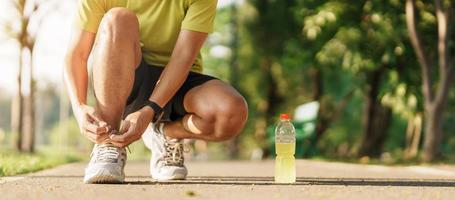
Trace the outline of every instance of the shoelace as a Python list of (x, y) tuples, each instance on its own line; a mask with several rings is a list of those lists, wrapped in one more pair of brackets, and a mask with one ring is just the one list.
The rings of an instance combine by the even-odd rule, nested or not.
[(106, 162), (117, 162), (117, 160), (120, 154), (117, 149), (117, 147), (105, 145), (103, 146), (99, 146), (98, 149), (97, 157), (97, 161)]
[(173, 141), (166, 139), (166, 137), (163, 133), (162, 129), (163, 129), (164, 124), (160, 124), (156, 126), (155, 127), (155, 132), (160, 135), (160, 136), (164, 141), (165, 151), (164, 160), (164, 164), (168, 166), (182, 166), (184, 162), (184, 157), (183, 152), (184, 154), (184, 149), (183, 144), (179, 141)]
[(171, 143), (166, 140), (165, 144), (165, 148), (166, 152), (164, 158), (165, 164), (167, 165), (178, 166), (182, 166), (184, 161), (183, 150), (183, 144), (182, 144), (179, 142)]

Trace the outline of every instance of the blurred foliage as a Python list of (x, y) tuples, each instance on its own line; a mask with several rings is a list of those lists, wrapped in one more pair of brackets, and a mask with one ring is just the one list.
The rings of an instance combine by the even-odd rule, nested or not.
[(91, 150), (92, 143), (80, 134), (79, 128), (75, 119), (73, 118), (69, 119), (56, 124), (55, 126), (51, 128), (49, 132), (50, 142), (49, 144), (54, 148), (60, 148), (64, 151), (70, 150), (80, 152), (90, 152)]
[[(269, 0), (248, 0), (243, 3), (220, 8), (215, 19), (215, 32), (210, 35), (202, 51), (205, 63), (205, 72), (228, 82), (236, 80), (233, 84), (245, 97), (249, 105), (249, 119), (245, 128), (240, 137), (238, 158), (249, 159), (256, 153), (264, 157), (273, 157), (272, 152), (267, 152), (266, 129), (275, 124), (279, 113), (292, 113), (297, 106), (312, 101), (319, 101), (321, 105), (318, 122), (317, 140), (315, 146), (320, 153), (317, 158), (358, 161), (360, 148), (369, 140), (371, 129), (365, 129), (365, 123), (388, 122), (373, 128), (375, 136), (381, 139), (372, 146), (376, 151), (368, 153), (377, 158), (365, 157), (359, 160), (370, 163), (383, 162), (388, 164), (405, 162), (404, 153), (406, 146), (406, 130), (409, 125), (407, 121), (423, 111), (423, 100), (421, 92), (420, 70), (407, 34), (404, 12), (404, 2), (397, 0)], [(89, 141), (80, 135), (77, 125), (73, 119), (59, 119), (59, 95), (57, 86), (49, 84), (48, 88), (38, 91), (39, 128), (37, 142), (42, 146), (51, 147), (60, 151), (75, 152), (88, 155), (92, 149)], [(419, 14), (419, 25), (425, 44), (435, 44), (436, 35), (434, 9), (423, 1), (417, 0), (417, 5), (424, 8)], [(444, 120), (445, 139), (442, 149), (446, 159), (455, 160), (455, 116), (446, 113)], [(208, 151), (211, 159), (226, 159), (228, 145), (224, 143), (209, 144)], [(137, 142), (130, 146), (132, 152), (129, 159), (147, 159), (150, 154), (141, 142)], [(9, 118), (0, 118), (0, 144), (10, 145), (12, 136), (8, 134)], [(9, 117), (10, 100), (0, 95), (0, 112)], [(447, 113), (455, 113), (455, 88), (452, 88), (449, 97)], [(233, 56), (237, 54), (238, 71), (232, 70)], [(375, 109), (385, 113), (382, 117)], [(234, 22), (232, 16), (233, 12), (237, 15)], [(410, 162), (419, 162), (414, 157)]]
[[(207, 45), (206, 70), (228, 81), (229, 76), (238, 76), (240, 90), (247, 99), (250, 110), (250, 119), (242, 136), (242, 157), (247, 158), (255, 148), (265, 148), (261, 134), (265, 127), (273, 125), (278, 114), (282, 112), (292, 112), (296, 106), (317, 99), (321, 104), (320, 121), (328, 120), (327, 127), (322, 132), (317, 144), (322, 156), (333, 158), (354, 157), (358, 152), (363, 138), (369, 139), (364, 129), (367, 99), (386, 110), (391, 110), (390, 117), (384, 118), (391, 122), (381, 127), (378, 132), (383, 139), (377, 151), (393, 157), (403, 158), (408, 120), (423, 110), (420, 83), (420, 70), (408, 38), (404, 14), (404, 2), (396, 0), (334, 1), (307, 0), (287, 1), (269, 1), (251, 0), (237, 7), (239, 24), (237, 29), (240, 36), (238, 49), (229, 49), (239, 53), (240, 73), (229, 75), (229, 56), (218, 58), (210, 55), (209, 51), (219, 44), (229, 48), (232, 31), (229, 15), (231, 8), (224, 8), (219, 10), (216, 21), (216, 32), (211, 36)], [(422, 20), (420, 25), (427, 43), (435, 43), (435, 18), (431, 7), (420, 13)], [(447, 156), (453, 147), (453, 126), (451, 117), (447, 115), (445, 127), (447, 141), (443, 148)], [(454, 105), (453, 95), (449, 104)], [(320, 78), (313, 75), (316, 70)], [(377, 91), (371, 94), (372, 87)], [(419, 1), (419, 6), (428, 6), (423, 4)], [(374, 81), (374, 76), (380, 77)], [(339, 107), (341, 113), (336, 113)]]

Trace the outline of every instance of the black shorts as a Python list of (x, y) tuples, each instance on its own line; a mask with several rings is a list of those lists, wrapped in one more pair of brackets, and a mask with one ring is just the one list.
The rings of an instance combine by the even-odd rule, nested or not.
[[(134, 85), (131, 93), (128, 98), (124, 116), (125, 117), (129, 114), (134, 112), (142, 108), (145, 103), (152, 93), (159, 78), (164, 68), (163, 67), (153, 66), (148, 64), (143, 60), (140, 65), (135, 72), (135, 76)], [(185, 94), (191, 89), (204, 83), (217, 78), (210, 76), (194, 72), (190, 72), (188, 76), (185, 81), (181, 87), (171, 99), (164, 108), (164, 114), (162, 120), (165, 121), (173, 121), (181, 118), (188, 113), (185, 109), (183, 102)]]

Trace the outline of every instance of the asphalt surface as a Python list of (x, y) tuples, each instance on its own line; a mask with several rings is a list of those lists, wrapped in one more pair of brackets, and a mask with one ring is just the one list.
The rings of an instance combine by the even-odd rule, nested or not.
[(191, 162), (187, 164), (189, 171), (189, 179), (182, 181), (156, 182), (148, 176), (148, 162), (129, 162), (126, 167), (127, 182), (123, 184), (103, 184), (91, 185), (82, 183), (82, 179), (85, 163), (74, 163), (32, 174), (13, 177), (0, 177), (0, 200), (15, 199), (107, 199), (111, 200), (120, 199), (124, 200), (145, 199), (179, 199), (256, 200), (277, 199), (281, 200), (310, 199), (393, 199), (430, 199), (434, 200), (443, 199), (455, 199), (455, 166), (420, 166), (390, 167), (374, 165), (363, 165), (303, 160), (297, 160), (297, 183), (288, 185), (284, 184), (274, 184), (273, 179), (274, 161), (268, 161), (243, 161)]

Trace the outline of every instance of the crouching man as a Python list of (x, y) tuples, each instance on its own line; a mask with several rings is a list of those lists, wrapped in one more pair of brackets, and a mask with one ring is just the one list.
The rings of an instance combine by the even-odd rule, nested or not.
[[(84, 183), (116, 183), (124, 181), (124, 168), (126, 160), (125, 147), (141, 138), (152, 153), (150, 164), (150, 171), (152, 178), (160, 180), (185, 179), (187, 172), (184, 162), (182, 140), (186, 138), (214, 141), (226, 140), (235, 136), (241, 131), (247, 119), (247, 106), (243, 97), (232, 87), (216, 78), (202, 74), (202, 61), (200, 50), (208, 34), (212, 32), (217, 0), (80, 0), (75, 21), (75, 28), (66, 58), (65, 79), (73, 110), (82, 134), (95, 143), (91, 158), (85, 172)], [(97, 105), (91, 107), (87, 105), (88, 78), (91, 76)], [(88, 71), (88, 62), (92, 67)]]

